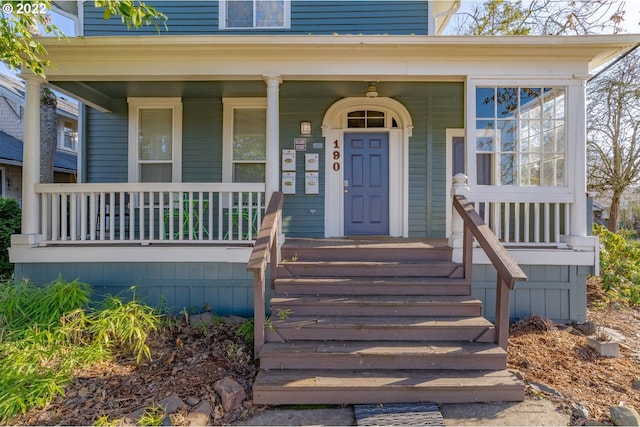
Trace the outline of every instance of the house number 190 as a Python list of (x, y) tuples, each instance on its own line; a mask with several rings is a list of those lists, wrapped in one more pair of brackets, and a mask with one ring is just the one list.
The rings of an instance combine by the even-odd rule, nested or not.
[(339, 171), (341, 167), (341, 165), (339, 161), (341, 155), (339, 150), (340, 148), (338, 140), (335, 140), (333, 146), (334, 150), (333, 153), (333, 157), (334, 161), (332, 166), (334, 171)]

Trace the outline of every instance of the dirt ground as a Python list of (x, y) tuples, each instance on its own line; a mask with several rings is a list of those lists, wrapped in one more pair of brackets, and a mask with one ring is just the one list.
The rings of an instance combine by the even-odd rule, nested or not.
[[(226, 376), (232, 377), (242, 385), (249, 396), (256, 371), (251, 349), (235, 332), (236, 325), (224, 324), (213, 327), (191, 326), (183, 323), (156, 335), (153, 344), (153, 360), (138, 366), (127, 360), (106, 363), (78, 373), (78, 377), (66, 388), (66, 394), (45, 408), (31, 411), (12, 420), (12, 425), (93, 425), (99, 416), (106, 416), (111, 420), (119, 419), (142, 408), (151, 406), (167, 396), (174, 394), (185, 402), (192, 404), (208, 399), (214, 402), (214, 420), (217, 425), (227, 425), (247, 418), (263, 408), (252, 406), (250, 399), (237, 409), (226, 414), (213, 388), (214, 382)], [(509, 368), (519, 371), (526, 382), (542, 383), (556, 390), (556, 394), (528, 386), (528, 393), (534, 397), (542, 397), (553, 400), (564, 412), (577, 413), (573, 405), (579, 404), (588, 411), (589, 419), (610, 424), (608, 406), (622, 403), (640, 409), (640, 390), (634, 387), (634, 381), (640, 381), (640, 332), (638, 326), (640, 311), (633, 309), (613, 311), (607, 319), (608, 325), (626, 336), (621, 349), (621, 357), (613, 359), (599, 357), (585, 345), (585, 334), (581, 326), (554, 325), (547, 320), (539, 318), (524, 320), (512, 326), (509, 342)], [(589, 280), (589, 301), (599, 298), (598, 283), (594, 280)], [(189, 425), (185, 414), (180, 413), (172, 418), (173, 425)], [(575, 415), (572, 419), (573, 425), (582, 425), (587, 419)]]
[[(539, 318), (528, 319), (512, 325), (509, 341), (509, 368), (520, 372), (526, 382), (536, 382), (549, 386), (561, 395), (540, 391), (530, 387), (528, 391), (532, 394), (540, 394), (557, 402), (564, 410), (574, 414), (572, 425), (583, 425), (587, 419), (575, 415), (573, 404), (582, 405), (588, 412), (590, 420), (610, 424), (609, 406), (621, 403), (640, 410), (640, 332), (638, 328), (640, 317), (638, 309), (625, 308), (611, 311), (607, 315), (604, 322), (606, 326), (622, 334), (625, 338), (620, 347), (620, 358), (601, 358), (590, 348), (586, 346), (585, 328), (578, 325), (574, 326), (556, 325)], [(588, 283), (589, 321), (598, 321), (598, 312), (593, 309), (593, 303), (598, 300), (601, 293), (597, 279), (590, 278)]]

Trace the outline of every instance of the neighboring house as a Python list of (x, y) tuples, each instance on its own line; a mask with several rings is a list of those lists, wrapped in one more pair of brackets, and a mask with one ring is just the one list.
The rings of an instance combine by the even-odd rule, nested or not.
[[(22, 177), (24, 124), (25, 114), (25, 87), (24, 82), (16, 78), (0, 73), (0, 196), (14, 198), (22, 201)], [(77, 133), (78, 125), (77, 120), (78, 110), (77, 103), (59, 97), (57, 110), (58, 120), (58, 146), (54, 161), (54, 181), (60, 183), (75, 183), (77, 171)]]
[[(157, 7), (169, 16), (169, 31), (146, 28), (131, 33), (116, 19), (107, 21), (91, 2), (64, 3), (68, 13), (77, 13), (81, 37), (42, 40), (56, 69), (47, 71), (47, 84), (82, 101), (83, 157), (82, 185), (37, 184), (38, 143), (33, 133), (26, 134), (22, 234), (13, 237), (10, 255), (18, 276), (42, 283), (57, 276), (86, 281), (100, 294), (123, 292), (133, 284), (148, 303), (196, 311), (207, 305), (219, 315), (232, 313), (263, 320), (262, 293), (246, 268), (266, 206), (275, 194), (285, 193), (280, 232), (290, 242), (356, 242), (367, 237), (399, 245), (419, 241), (452, 243), (454, 260), (461, 260), (464, 251), (451, 196), (455, 173), (468, 175), (468, 190), (458, 175), (456, 182), (529, 278), (511, 293), (511, 308), (504, 317), (515, 319), (537, 313), (559, 322), (586, 321), (586, 278), (597, 267), (598, 239), (590, 235), (586, 188), (585, 87), (590, 72), (636, 45), (638, 35), (571, 37), (454, 37), (438, 36), (458, 1), (219, 1), (157, 2)], [(503, 340), (507, 329), (474, 318), (470, 330), (461, 319), (442, 334), (429, 335), (430, 324), (404, 319), (380, 334), (350, 318), (347, 339), (417, 340), (411, 331), (444, 340), (454, 336), (463, 341)], [(345, 303), (399, 276), (410, 276), (408, 265), (368, 264), (354, 268), (335, 265), (336, 257), (366, 256), (357, 249), (331, 252), (328, 276), (387, 274), (391, 278), (374, 282), (340, 279), (353, 285), (338, 292), (334, 279), (325, 279)], [(443, 394), (363, 396), (352, 390), (341, 395), (330, 387), (313, 395), (306, 403), (366, 401), (521, 399), (523, 387), (495, 394), (476, 389), (468, 395), (454, 387)], [(510, 302), (496, 288), (496, 271), (482, 249), (475, 250), (471, 292), (483, 303), (483, 314), (490, 319)], [(296, 318), (309, 307), (280, 310), (295, 326), (270, 332), (256, 326), (256, 337), (264, 331), (270, 343), (326, 322)], [(356, 315), (384, 316), (375, 303), (424, 289), (406, 277)], [(37, 123), (40, 79), (23, 72), (27, 85), (26, 129)], [(296, 271), (314, 272), (295, 249), (272, 274), (296, 276)], [(455, 266), (445, 274), (434, 268), (433, 274), (451, 279), (427, 305), (452, 292), (460, 271)], [(253, 399), (262, 403), (294, 402), (297, 388), (286, 389), (278, 398), (265, 397), (256, 386)], [(454, 345), (433, 366), (441, 366), (459, 355)], [(412, 294), (394, 305), (393, 313), (421, 298)], [(394, 245), (374, 257), (404, 256)], [(407, 378), (380, 380), (379, 384), (406, 384)], [(287, 290), (266, 288), (267, 294), (275, 292), (286, 302)], [(255, 346), (264, 368), (269, 366), (259, 344)], [(286, 353), (270, 365), (279, 372)], [(462, 347), (476, 358), (486, 351)], [(432, 359), (419, 356), (410, 369)], [(314, 384), (323, 383), (324, 375), (312, 374)], [(348, 380), (326, 380), (335, 387)], [(353, 366), (367, 368), (366, 357)], [(441, 279), (419, 282), (428, 287)], [(367, 352), (386, 346), (376, 342)], [(456, 369), (473, 369), (463, 361)]]

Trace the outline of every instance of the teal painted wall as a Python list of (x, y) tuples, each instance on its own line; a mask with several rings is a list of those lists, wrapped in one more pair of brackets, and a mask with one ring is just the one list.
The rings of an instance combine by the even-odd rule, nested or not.
[[(512, 322), (531, 315), (539, 315), (550, 319), (557, 323), (569, 323), (573, 322), (582, 323), (586, 321), (586, 279), (589, 274), (593, 274), (592, 268), (583, 266), (560, 266), (522, 265), (520, 266), (528, 277), (528, 281), (517, 283), (515, 288), (510, 297), (510, 318)], [(472, 294), (483, 302), (483, 316), (493, 321), (495, 317), (496, 297), (496, 283), (497, 279), (495, 269), (490, 265), (474, 265), (472, 274), (473, 280)]]
[[(195, 312), (201, 311), (205, 304), (209, 304), (212, 311), (221, 315), (234, 314), (251, 318), (253, 311), (253, 278), (243, 263), (204, 263), (200, 262), (180, 263), (164, 262), (160, 263), (62, 263), (16, 264), (15, 278), (27, 278), (38, 285), (54, 281), (60, 273), (64, 280), (80, 279), (92, 285), (96, 298), (109, 294), (114, 295), (119, 294), (128, 295), (127, 290), (134, 284), (138, 296), (151, 305), (168, 307), (174, 312), (185, 309)], [(543, 266), (521, 265), (522, 269), (528, 276), (529, 280), (517, 284), (510, 297), (510, 320), (515, 321), (531, 315), (544, 316), (558, 323), (586, 322), (586, 276), (592, 273), (591, 268), (576, 266)], [(494, 268), (489, 265), (474, 265), (472, 294), (483, 302), (483, 316), (493, 321), (495, 316), (496, 276)]]
[[(409, 233), (411, 237), (441, 238), (445, 236), (446, 191), (445, 175), (446, 128), (463, 128), (463, 83), (405, 83), (382, 82), (377, 86), (381, 96), (390, 96), (405, 105), (412, 117), (414, 128), (409, 144)], [(300, 138), (299, 125), (301, 121), (311, 121), (313, 128), (311, 136), (307, 137), (307, 153), (320, 153), (320, 195), (304, 195), (304, 152), (297, 152), (297, 166), (296, 195), (287, 195), (285, 199), (283, 223), (285, 233), (293, 237), (322, 237), (324, 233), (324, 208), (324, 139), (320, 128), (326, 110), (334, 103), (344, 97), (361, 96), (365, 87), (361, 82), (314, 82), (286, 81), (281, 84), (280, 111), (280, 149), (294, 149), (294, 138)], [(188, 96), (183, 96), (183, 182), (222, 182), (222, 99), (220, 95), (203, 94), (199, 97), (194, 96), (189, 83), (184, 83), (184, 89)], [(113, 113), (101, 113), (88, 108), (86, 149), (87, 157), (86, 167), (88, 182), (127, 182), (127, 160), (128, 116), (126, 98), (116, 98)], [(244, 96), (264, 96), (262, 84), (260, 90), (247, 93), (240, 87), (233, 88)], [(154, 85), (153, 96), (168, 96), (161, 91), (162, 85)], [(144, 92), (146, 86), (139, 85)], [(252, 88), (253, 81), (247, 87)]]
[(403, 1), (398, 0), (354, 1), (333, 0), (329, 1), (291, 0), (291, 28), (279, 30), (219, 30), (218, 0), (208, 1), (150, 1), (146, 2), (168, 16), (167, 31), (162, 27), (159, 33), (153, 26), (129, 31), (116, 16), (107, 21), (103, 20), (103, 10), (95, 8), (92, 2), (84, 2), (84, 36), (123, 35), (181, 35), (204, 34), (330, 34), (359, 34), (426, 35), (428, 28), (428, 2), (419, 0)]
[(166, 307), (175, 313), (185, 309), (191, 312), (202, 312), (205, 304), (209, 304), (213, 313), (221, 315), (233, 314), (249, 317), (253, 317), (253, 274), (246, 271), (246, 263), (163, 262), (159, 263), (112, 263), (62, 263), (16, 264), (15, 271), (15, 278), (27, 278), (37, 284), (45, 284), (57, 279), (59, 273), (67, 281), (78, 279), (90, 284), (94, 293), (93, 298), (99, 299), (105, 296), (122, 294), (123, 298), (130, 298), (129, 287), (136, 285), (136, 295), (149, 305)]

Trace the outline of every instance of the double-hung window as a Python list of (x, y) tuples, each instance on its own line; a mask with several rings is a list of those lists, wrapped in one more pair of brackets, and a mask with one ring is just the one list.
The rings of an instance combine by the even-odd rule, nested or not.
[(475, 116), (477, 167), (477, 185), (497, 185), (555, 187), (566, 186), (566, 155), (567, 149), (566, 102), (566, 89), (561, 87), (503, 86), (477, 86), (475, 92)]
[(128, 98), (129, 108), (129, 182), (181, 182), (182, 128), (182, 104), (180, 98)]
[(220, 18), (219, 29), (277, 29), (290, 28), (290, 0), (219, 0), (219, 9)]
[(228, 182), (242, 182), (265, 183), (266, 149), (266, 98), (224, 98), (223, 159), (223, 181)]

